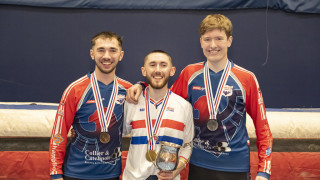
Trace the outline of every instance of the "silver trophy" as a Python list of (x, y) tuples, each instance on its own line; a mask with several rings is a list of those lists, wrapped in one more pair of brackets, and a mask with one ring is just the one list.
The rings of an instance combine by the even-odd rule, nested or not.
[(161, 145), (160, 148), (159, 152), (156, 153), (156, 157), (152, 157), (152, 153), (156, 151), (150, 151), (148, 147), (147, 152), (146, 156), (147, 160), (152, 162), (155, 166), (161, 170), (169, 171), (173, 171), (177, 168), (179, 156), (178, 157), (179, 150), (181, 147), (181, 146), (176, 144), (163, 141), (160, 141), (159, 142), (157, 137), (152, 136), (149, 140), (148, 144), (149, 144), (151, 139), (154, 137), (156, 141), (157, 142)]
[(178, 154), (180, 147), (179, 145), (172, 143), (161, 141), (160, 140), (161, 147), (156, 159), (156, 165), (160, 170), (173, 171), (177, 168), (178, 162)]

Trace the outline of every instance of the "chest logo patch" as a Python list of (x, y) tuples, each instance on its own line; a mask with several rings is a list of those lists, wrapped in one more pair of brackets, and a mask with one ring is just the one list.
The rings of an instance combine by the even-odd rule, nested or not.
[(231, 96), (233, 92), (232, 89), (233, 91), (233, 86), (231, 86), (225, 85), (225, 86), (222, 93), (223, 93), (224, 96)]
[(200, 86), (193, 86), (192, 89), (195, 90), (202, 90), (203, 92), (204, 88)]
[(168, 107), (167, 107), (166, 111), (174, 112), (174, 108)]
[(89, 100), (85, 103), (90, 104), (95, 103), (95, 100)]
[(125, 95), (118, 94), (117, 97), (116, 104), (123, 104), (125, 101)]

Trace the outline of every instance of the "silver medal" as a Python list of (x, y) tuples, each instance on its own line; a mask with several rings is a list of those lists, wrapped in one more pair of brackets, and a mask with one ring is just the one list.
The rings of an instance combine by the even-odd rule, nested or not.
[(211, 131), (216, 131), (218, 128), (218, 123), (216, 119), (210, 119), (207, 124), (207, 128)]

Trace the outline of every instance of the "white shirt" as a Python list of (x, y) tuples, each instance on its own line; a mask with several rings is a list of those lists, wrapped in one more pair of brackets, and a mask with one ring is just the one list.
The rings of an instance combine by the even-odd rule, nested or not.
[[(151, 175), (157, 175), (158, 171), (157, 167), (151, 162), (147, 161), (145, 157), (147, 150), (147, 131), (145, 117), (146, 116), (145, 99), (143, 92), (139, 98), (137, 105), (133, 104), (125, 103), (124, 111), (124, 134), (129, 134), (131, 131), (131, 136), (132, 136), (125, 168), (123, 174), (123, 180), (144, 180)], [(181, 145), (192, 142), (194, 134), (193, 116), (192, 107), (190, 103), (181, 97), (171, 92), (166, 108), (164, 111), (162, 123), (157, 136), (159, 136), (159, 141), (164, 140), (174, 142)], [(163, 100), (155, 102), (151, 99), (149, 105), (150, 116), (153, 120), (157, 119), (163, 104)], [(184, 147), (180, 147), (179, 156), (183, 158), (188, 162), (192, 151), (192, 146), (188, 146)], [(160, 150), (160, 145), (158, 144), (154, 147), (157, 152)], [(179, 180), (180, 176), (178, 175), (174, 180)]]

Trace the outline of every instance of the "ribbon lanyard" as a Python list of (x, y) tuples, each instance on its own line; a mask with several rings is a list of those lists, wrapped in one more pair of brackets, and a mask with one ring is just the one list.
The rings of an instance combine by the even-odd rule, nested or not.
[(101, 96), (100, 91), (96, 77), (95, 73), (96, 72), (92, 73), (90, 80), (91, 80), (91, 83), (96, 105), (99, 118), (99, 120), (101, 128), (101, 132), (108, 132), (108, 126), (109, 126), (112, 115), (114, 108), (118, 92), (118, 85), (116, 76), (115, 76), (113, 84), (113, 88), (109, 101), (106, 113), (104, 113), (104, 109)]
[[(154, 127), (152, 125), (152, 118), (149, 116), (151, 115), (149, 106), (150, 102), (149, 93), (148, 94), (149, 89), (148, 86), (145, 90), (144, 94), (145, 96), (145, 117), (146, 117), (145, 120), (147, 128), (147, 135), (148, 141), (149, 143), (149, 139), (153, 137), (153, 136), (157, 134), (160, 128), (165, 110), (169, 99), (170, 93), (171, 93), (169, 89), (164, 99), (164, 101), (157, 119), (156, 120)], [(151, 139), (150, 144), (150, 150), (153, 150), (154, 146), (156, 142)]]
[(222, 92), (227, 81), (228, 77), (230, 73), (231, 68), (231, 64), (229, 60), (228, 60), (221, 77), (219, 82), (215, 96), (213, 96), (213, 94), (210, 76), (209, 71), (208, 62), (206, 62), (204, 69), (204, 80), (206, 95), (209, 113), (210, 116), (209, 119), (216, 119), (216, 117), (217, 113), (221, 98)]

